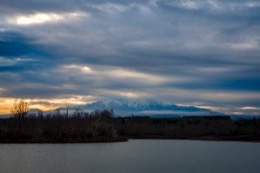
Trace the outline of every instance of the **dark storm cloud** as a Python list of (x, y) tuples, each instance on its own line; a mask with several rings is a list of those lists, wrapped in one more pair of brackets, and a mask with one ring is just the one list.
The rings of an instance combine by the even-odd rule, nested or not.
[[(227, 103), (241, 105), (240, 98), (245, 106), (252, 105), (258, 100), (260, 79), (260, 48), (260, 5), (259, 1), (231, 0), (149, 0), (139, 1), (119, 0), (109, 1), (57, 0), (53, 1), (47, 0), (33, 1), (25, 0), (9, 1), (1, 0), (0, 13), (0, 77), (1, 81), (0, 88), (4, 88), (5, 95), (15, 97), (59, 97), (63, 95), (91, 95), (100, 97), (118, 92), (144, 93), (148, 96), (184, 103), (202, 102), (201, 104), (223, 105)], [(235, 91), (237, 96), (229, 101), (221, 94)], [(199, 93), (194, 96), (186, 96), (185, 92), (178, 92), (180, 89), (191, 95), (194, 91)], [(201, 97), (203, 91), (210, 94)], [(256, 95), (249, 98), (246, 93)]]
[(196, 82), (190, 82), (177, 84), (173, 84), (174, 87), (176, 87), (188, 89), (195, 89), (193, 90), (199, 89), (218, 90), (227, 90), (250, 91), (260, 91), (259, 84), (260, 86), (260, 78), (252, 79), (247, 79), (249, 78), (243, 79), (240, 78), (236, 79), (230, 78), (232, 79), (219, 79), (219, 81), (212, 79), (203, 80)]
[(43, 55), (44, 53), (44, 52), (40, 50), (40, 48), (33, 44), (33, 40), (19, 33), (11, 32), (0, 32), (0, 56), (5, 57), (11, 57), (28, 56), (33, 56), (38, 55), (36, 56)]

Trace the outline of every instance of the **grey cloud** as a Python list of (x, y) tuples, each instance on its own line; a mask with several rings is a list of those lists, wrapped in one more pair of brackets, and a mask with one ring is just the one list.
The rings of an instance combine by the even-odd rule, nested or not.
[[(173, 99), (162, 93), (171, 89), (182, 89), (191, 94), (202, 90), (213, 93), (226, 91), (247, 92), (259, 92), (260, 40), (259, 30), (260, 8), (258, 1), (228, 0), (194, 1), (190, 0), (176, 1), (172, 0), (128, 1), (49, 1), (6, 1), (1, 1), (0, 13), (3, 14), (1, 18), (0, 29), (5, 30), (0, 33), (0, 56), (4, 57), (4, 61), (28, 56), (35, 61), (21, 62), (0, 66), (0, 77), (1, 81), (0, 88), (6, 88), (5, 95), (14, 96), (44, 97), (59, 96), (69, 94), (95, 95), (97, 96), (104, 95), (104, 90), (110, 91), (141, 92), (168, 100), (184, 103), (188, 103), (197, 101), (203, 104), (222, 105), (227, 103), (224, 98), (220, 98), (215, 101), (211, 98), (195, 98), (191, 96), (182, 95), (174, 97), (175, 92), (169, 94)], [(99, 75), (89, 76), (84, 74), (68, 71), (58, 72), (60, 67), (72, 64), (100, 68), (107, 70), (115, 68), (127, 69), (141, 73), (155, 75), (168, 79), (164, 82), (160, 82), (156, 85), (137, 78), (118, 78)], [(38, 13), (56, 13), (61, 15), (74, 12), (84, 13), (89, 15), (72, 18), (66, 18), (61, 21), (34, 25), (22, 26), (6, 22), (6, 17), (11, 18), (18, 15), (28, 15)], [(236, 99), (227, 102), (242, 105), (257, 103), (258, 98), (247, 98), (242, 102)], [(8, 41), (3, 41), (8, 34), (12, 39)], [(17, 81), (22, 85), (16, 87)]]

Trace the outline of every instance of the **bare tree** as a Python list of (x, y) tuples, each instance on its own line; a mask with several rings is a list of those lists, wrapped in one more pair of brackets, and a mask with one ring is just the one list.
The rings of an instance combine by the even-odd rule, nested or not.
[(15, 117), (21, 119), (19, 118), (24, 118), (28, 112), (29, 110), (29, 103), (24, 101), (25, 100), (20, 99), (22, 100), (19, 100), (15, 101), (11, 108), (10, 112), (11, 110), (11, 112), (14, 116)]
[(82, 118), (83, 114), (84, 116), (84, 111), (82, 109), (78, 108), (76, 108), (73, 114), (73, 117), (76, 118), (77, 117), (78, 118)]
[(55, 117), (56, 116), (60, 116), (61, 114), (61, 110), (59, 109), (55, 109), (54, 112)]
[(43, 111), (39, 109), (38, 112), (38, 116), (39, 118), (43, 118)]

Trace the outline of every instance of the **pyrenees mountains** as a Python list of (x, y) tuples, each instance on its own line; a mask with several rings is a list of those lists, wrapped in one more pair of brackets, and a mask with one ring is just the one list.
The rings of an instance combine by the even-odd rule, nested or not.
[(119, 99), (115, 99), (111, 100), (99, 101), (88, 104), (78, 106), (68, 107), (58, 108), (61, 110), (67, 110), (67, 108), (70, 112), (76, 109), (76, 108), (81, 109), (85, 111), (90, 111), (106, 109), (113, 109), (115, 116), (140, 116), (163, 117), (167, 117), (190, 116), (202, 116), (221, 115), (225, 115), (222, 113), (213, 111), (209, 109), (200, 108), (193, 106), (182, 106), (174, 104), (170, 104), (150, 99), (135, 100)]

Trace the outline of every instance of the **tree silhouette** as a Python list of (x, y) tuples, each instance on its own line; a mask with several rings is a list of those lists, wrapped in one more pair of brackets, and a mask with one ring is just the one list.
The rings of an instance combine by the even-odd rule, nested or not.
[(25, 117), (29, 110), (29, 103), (28, 103), (21, 99), (22, 100), (19, 100), (15, 101), (10, 110), (12, 114), (13, 114), (15, 118), (21, 119)]

